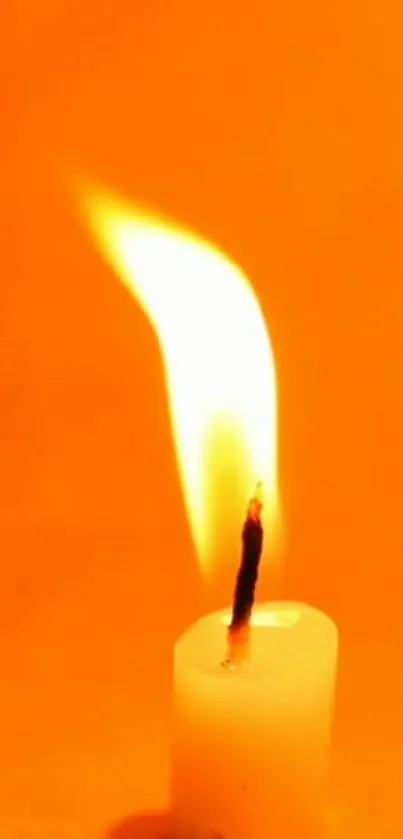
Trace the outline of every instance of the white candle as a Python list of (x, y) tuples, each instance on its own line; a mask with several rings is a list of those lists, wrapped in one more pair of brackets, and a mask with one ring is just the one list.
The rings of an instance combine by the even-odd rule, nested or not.
[[(281, 508), (277, 484), (277, 415), (274, 359), (264, 317), (252, 287), (242, 270), (216, 247), (187, 230), (131, 206), (104, 190), (88, 187), (81, 192), (83, 208), (95, 240), (124, 283), (143, 308), (155, 328), (164, 361), (172, 427), (185, 502), (201, 568), (207, 578), (214, 573), (219, 557), (236, 557), (246, 502), (257, 481), (264, 482), (265, 541), (273, 564), (282, 534)], [(219, 667), (226, 650), (224, 612), (208, 616), (191, 627), (177, 643), (175, 651), (175, 702), (176, 718), (173, 767), (173, 807), (178, 839), (311, 839), (320, 823), (337, 656), (337, 632), (333, 623), (322, 613), (303, 605), (275, 604), (254, 610), (252, 641), (252, 662), (249, 669), (232, 672)], [(229, 459), (225, 447), (217, 452), (211, 444), (215, 433), (231, 443)], [(212, 505), (207, 488), (212, 486), (217, 503)], [(225, 482), (219, 481), (224, 466)]]
[(309, 839), (321, 835), (323, 809), (325, 800), (337, 658), (338, 637), (336, 626), (325, 614), (306, 605), (294, 603), (273, 603), (256, 606), (253, 615), (251, 664), (234, 671), (227, 671), (220, 666), (226, 644), (226, 624), (229, 612), (217, 612), (199, 620), (184, 633), (176, 644), (174, 665), (175, 705), (172, 781), (173, 832), (176, 839)]

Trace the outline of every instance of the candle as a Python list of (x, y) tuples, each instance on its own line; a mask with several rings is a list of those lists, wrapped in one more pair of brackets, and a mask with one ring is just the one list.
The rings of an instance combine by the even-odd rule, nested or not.
[[(81, 192), (82, 206), (94, 238), (125, 284), (143, 308), (156, 330), (164, 361), (174, 441), (187, 512), (202, 573), (208, 577), (225, 555), (233, 563), (238, 551), (239, 526), (250, 487), (259, 486), (250, 503), (243, 532), (243, 551), (235, 591), (232, 614), (222, 610), (197, 621), (176, 643), (174, 658), (174, 697), (175, 715), (172, 775), (172, 810), (175, 839), (315, 839), (320, 834), (326, 781), (337, 658), (337, 629), (329, 618), (309, 605), (288, 603), (264, 604), (252, 610), (264, 536), (272, 563), (279, 544), (281, 521), (276, 462), (276, 403), (274, 361), (262, 311), (244, 273), (213, 246), (185, 230), (128, 205), (103, 190), (88, 187)], [(209, 441), (217, 426), (231, 442), (230, 462), (234, 468), (224, 492), (218, 493), (219, 515), (212, 516), (205, 488), (214, 484), (226, 457), (212, 449)], [(221, 660), (228, 641), (227, 660)], [(262, 486), (266, 501), (262, 511)]]
[(256, 605), (252, 620), (252, 654), (249, 666), (229, 672), (220, 667), (219, 652), (225, 643), (228, 612), (222, 611), (200, 619), (183, 634), (176, 644), (174, 657), (175, 703), (172, 780), (173, 835), (178, 839), (310, 839), (321, 835), (326, 788), (337, 658), (337, 631), (333, 622), (317, 609), (299, 603), (273, 603)]

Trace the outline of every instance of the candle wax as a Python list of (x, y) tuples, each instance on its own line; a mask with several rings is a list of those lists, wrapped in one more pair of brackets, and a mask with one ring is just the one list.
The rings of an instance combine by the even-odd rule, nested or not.
[(338, 637), (336, 626), (325, 614), (304, 604), (283, 602), (256, 606), (253, 614), (250, 664), (230, 672), (221, 666), (226, 651), (226, 632), (230, 616), (228, 611), (217, 612), (199, 620), (182, 635), (175, 646), (174, 665), (175, 706), (172, 773), (172, 799), (173, 833), (176, 839), (314, 839), (322, 835), (322, 821), (326, 797), (337, 659)]

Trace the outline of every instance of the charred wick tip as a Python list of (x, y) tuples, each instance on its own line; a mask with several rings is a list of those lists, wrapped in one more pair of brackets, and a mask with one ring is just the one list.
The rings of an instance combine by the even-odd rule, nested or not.
[(248, 504), (247, 513), (247, 521), (250, 520), (257, 522), (261, 522), (261, 518), (263, 506), (263, 482), (259, 480), (256, 486), (255, 491), (253, 495), (250, 499)]

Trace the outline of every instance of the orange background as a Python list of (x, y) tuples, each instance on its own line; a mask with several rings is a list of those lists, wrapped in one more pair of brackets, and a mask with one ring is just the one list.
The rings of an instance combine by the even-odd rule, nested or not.
[[(337, 784), (360, 805), (360, 820), (373, 805), (372, 785), (386, 809), (397, 817), (401, 770), (401, 653), (403, 404), (402, 179), (402, 64), (399, 56), (402, 22), (398, 3), (291, 3), (168, 0), (164, 2), (17, 0), (3, 23), (1, 61), (4, 86), (1, 225), (3, 230), (0, 380), (2, 403), (0, 424), (1, 650), (2, 669), (0, 824), (10, 837), (107, 837), (146, 836), (143, 821), (114, 830), (114, 821), (166, 806), (171, 652), (175, 636), (206, 607), (182, 501), (171, 440), (161, 360), (151, 327), (101, 258), (73, 212), (63, 179), (68, 164), (194, 228), (240, 263), (254, 284), (268, 323), (277, 362), (280, 416), (280, 473), (288, 539), (283, 595), (316, 604), (332, 615), (340, 626), (342, 646), (336, 746)], [(377, 742), (390, 744), (388, 762)], [(362, 833), (370, 837), (375, 814)]]

